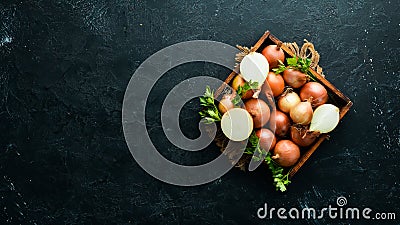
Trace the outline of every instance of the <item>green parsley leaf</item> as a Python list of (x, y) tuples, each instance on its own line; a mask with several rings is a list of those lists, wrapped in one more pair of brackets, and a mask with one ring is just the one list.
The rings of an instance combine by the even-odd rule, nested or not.
[(273, 181), (274, 184), (276, 188), (276, 190), (283, 192), (287, 190), (287, 186), (292, 182), (289, 179), (289, 173), (288, 171), (285, 175), (284, 173), (284, 169), (277, 164), (273, 160), (270, 152), (268, 152), (266, 157), (265, 160), (268, 165), (268, 166), (272, 173)]
[(288, 66), (292, 66), (296, 67), (298, 63), (298, 59), (296, 56), (292, 58), (287, 58), (287, 61), (286, 59)]
[(282, 63), (280, 63), (278, 68), (271, 69), (277, 74), (281, 73), (288, 69), (291, 69), (298, 70), (309, 75), (312, 80), (316, 80), (315, 79), (311, 73), (310, 74), (309, 70), (311, 63), (311, 59), (307, 58), (300, 58), (295, 55), (294, 57), (286, 59), (287, 66), (286, 66)]
[(232, 100), (232, 103), (237, 106), (240, 102), (241, 98), (246, 92), (250, 90), (254, 90), (258, 88), (258, 82), (252, 82), (251, 80), (248, 82), (244, 82), (246, 83), (242, 86), (239, 86), (237, 90), (236, 91), (237, 94), (236, 95)]
[[(272, 158), (272, 154), (269, 152), (267, 152), (259, 146), (259, 139), (256, 135), (254, 131), (249, 138), (248, 141), (249, 141), (248, 145), (245, 150), (245, 154), (253, 155), (253, 159), (258, 161), (263, 160), (259, 157), (260, 155), (261, 156), (265, 155), (264, 159), (265, 161), (272, 173), (273, 182), (274, 186), (275, 184), (276, 190), (283, 192), (287, 190), (287, 187), (290, 183), (289, 176), (289, 172), (285, 173), (283, 168), (276, 163)], [(258, 151), (259, 155), (258, 157), (253, 154)]]
[(214, 93), (208, 85), (204, 94), (200, 99), (200, 105), (203, 106), (203, 110), (199, 112), (200, 116), (205, 119), (205, 123), (208, 124), (216, 122), (221, 120), (221, 116), (219, 111), (216, 105), (215, 106)]

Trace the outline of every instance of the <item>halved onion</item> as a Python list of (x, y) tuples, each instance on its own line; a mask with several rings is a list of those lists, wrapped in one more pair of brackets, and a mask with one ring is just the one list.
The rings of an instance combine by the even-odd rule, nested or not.
[(231, 140), (236, 141), (242, 141), (246, 139), (251, 135), (253, 128), (253, 120), (251, 116), (245, 109), (239, 108), (234, 108), (229, 110), (222, 116), (221, 123), (221, 128), (225, 136)]
[(247, 82), (251, 81), (254, 82), (258, 82), (259, 87), (263, 86), (262, 85), (265, 81), (268, 75), (269, 69), (269, 64), (267, 60), (262, 54), (255, 52), (251, 52), (243, 58), (240, 64), (240, 72), (242, 76)]
[(340, 112), (339, 108), (331, 104), (323, 104), (315, 109), (311, 122), (309, 131), (316, 131), (322, 133), (328, 133), (330, 132), (338, 125), (339, 121), (339, 112)]

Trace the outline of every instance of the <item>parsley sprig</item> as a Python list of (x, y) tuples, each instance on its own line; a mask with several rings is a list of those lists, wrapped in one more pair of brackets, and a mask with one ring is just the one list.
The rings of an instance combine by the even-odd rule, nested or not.
[(310, 67), (311, 63), (311, 59), (307, 58), (300, 58), (296, 56), (292, 58), (288, 58), (287, 61), (288, 66), (293, 69), (296, 69), (304, 73), (307, 73)]
[(203, 110), (199, 112), (200, 116), (205, 119), (205, 123), (208, 124), (222, 120), (221, 119), (221, 115), (216, 105), (215, 104), (214, 97), (214, 93), (210, 88), (208, 85), (206, 88), (205, 94), (201, 97), (200, 98), (200, 105), (204, 107)]
[[(257, 161), (263, 160), (259, 156), (265, 155), (264, 156), (268, 153), (265, 150), (260, 147), (259, 143), (259, 139), (256, 135), (254, 131), (253, 132), (249, 138), (249, 144), (246, 148), (244, 153), (246, 154), (253, 155), (253, 159)], [(255, 153), (258, 153), (258, 156), (255, 155)]]
[(271, 70), (275, 72), (275, 74), (279, 74), (288, 69), (291, 69), (298, 70), (308, 75), (309, 78), (313, 81), (317, 81), (313, 74), (310, 71), (311, 59), (307, 58), (302, 59), (304, 58), (297, 57), (295, 54), (295, 56), (291, 58), (287, 58), (286, 61), (287, 66), (281, 61), (279, 61), (279, 67)]
[[(272, 154), (269, 152), (267, 152), (259, 146), (259, 139), (256, 135), (254, 131), (249, 138), (249, 144), (246, 148), (244, 153), (246, 154), (253, 155), (253, 159), (257, 161), (261, 160), (263, 159), (259, 157), (265, 155), (264, 161), (265, 159), (265, 161), (272, 173), (273, 181), (274, 186), (275, 184), (276, 190), (283, 192), (287, 191), (287, 186), (289, 185), (291, 181), (289, 179), (289, 172), (285, 173), (283, 168), (276, 163), (272, 158)], [(257, 157), (254, 154), (255, 152), (259, 153)]]
[(244, 82), (246, 83), (242, 86), (239, 86), (236, 92), (237, 92), (237, 95), (232, 99), (232, 103), (237, 106), (240, 102), (241, 98), (247, 91), (257, 89), (259, 85), (258, 86), (258, 82), (254, 82), (250, 80), (249, 82)]
[(287, 186), (292, 182), (289, 179), (289, 173), (288, 171), (285, 175), (284, 170), (281, 166), (280, 166), (273, 160), (270, 152), (268, 152), (266, 157), (265, 160), (269, 168), (272, 172), (273, 182), (277, 190), (284, 192), (287, 190)]
[(286, 61), (288, 66), (284, 65), (285, 64), (281, 61), (279, 61), (279, 67), (272, 70), (277, 74), (281, 73), (284, 71), (288, 69), (293, 69), (298, 70), (304, 73), (307, 73), (310, 67), (311, 63), (311, 59), (307, 58), (300, 58), (296, 56), (295, 56), (291, 58), (287, 58)]
[(311, 59), (307, 58), (302, 58), (298, 57), (295, 55), (294, 57), (286, 59), (287, 66), (281, 61), (279, 61), (279, 66), (278, 68), (274, 68), (273, 71), (276, 73), (274, 74), (279, 74), (283, 72), (288, 69), (291, 69), (298, 70), (306, 74), (310, 77), (311, 80), (316, 81), (316, 80), (313, 74), (309, 71), (311, 63)]

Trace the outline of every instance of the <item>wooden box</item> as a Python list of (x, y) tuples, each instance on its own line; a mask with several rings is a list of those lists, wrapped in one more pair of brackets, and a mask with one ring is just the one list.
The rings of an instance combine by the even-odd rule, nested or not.
[[(314, 70), (310, 68), (310, 72), (313, 74), (317, 81), (324, 85), (327, 90), (330, 97), (330, 101), (340, 109), (340, 121), (349, 110), (353, 103), (351, 102), (349, 98), (340, 91), (326, 79), (321, 75)], [(277, 38), (268, 31), (266, 31), (262, 37), (255, 43), (251, 50), (257, 52), (261, 52), (262, 49), (268, 45), (272, 44), (281, 45), (281, 47), (287, 56), (293, 57), (295, 53), (293, 52), (286, 46)], [(321, 134), (315, 143), (310, 147), (302, 152), (302, 154), (299, 160), (290, 170), (289, 176), (292, 177), (304, 164), (316, 150), (319, 146), (328, 136), (328, 134)], [(226, 84), (230, 84), (232, 80), (237, 74), (234, 70), (226, 79), (225, 82)], [(215, 95), (218, 96), (222, 94), (224, 88), (222, 86), (216, 91)], [(244, 160), (250, 160), (248, 158)]]

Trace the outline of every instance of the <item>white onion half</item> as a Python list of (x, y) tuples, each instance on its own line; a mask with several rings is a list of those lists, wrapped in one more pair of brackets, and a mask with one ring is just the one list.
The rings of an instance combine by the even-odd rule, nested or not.
[(242, 141), (246, 139), (251, 135), (253, 128), (253, 120), (251, 116), (245, 109), (239, 108), (234, 108), (229, 110), (222, 116), (221, 123), (221, 128), (225, 136), (234, 141)]
[(251, 52), (243, 58), (240, 64), (240, 71), (241, 75), (247, 82), (251, 81), (254, 82), (258, 82), (259, 87), (261, 87), (268, 75), (269, 69), (269, 64), (267, 60), (262, 54), (255, 52)]
[(331, 104), (323, 104), (315, 109), (311, 122), (309, 131), (317, 131), (321, 133), (328, 133), (330, 132), (338, 125), (339, 121), (339, 112), (340, 112), (339, 108)]

